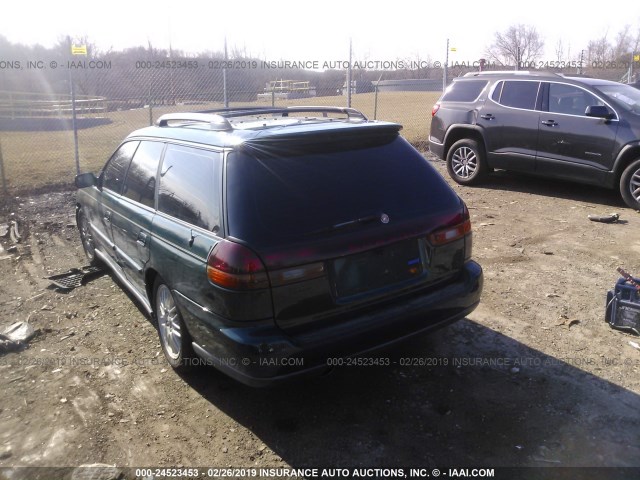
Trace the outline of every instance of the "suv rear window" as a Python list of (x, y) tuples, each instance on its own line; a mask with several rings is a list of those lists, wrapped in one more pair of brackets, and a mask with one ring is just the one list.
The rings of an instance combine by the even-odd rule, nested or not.
[(250, 243), (255, 248), (287, 244), (310, 239), (309, 235), (321, 236), (339, 224), (386, 213), (395, 222), (459, 208), (457, 197), (439, 177), (433, 167), (402, 138), (397, 135), (382, 145), (353, 146), (359, 139), (351, 140), (352, 147), (345, 149), (346, 142), (341, 142), (340, 148), (331, 149), (324, 143), (287, 144), (286, 152), (282, 147), (268, 145), (236, 151), (229, 154), (227, 164), (227, 190), (229, 234)]
[(453, 84), (448, 87), (441, 100), (446, 101), (471, 102), (477, 99), (480, 94), (487, 84), (489, 82), (480, 80), (474, 80), (470, 81), (454, 81)]

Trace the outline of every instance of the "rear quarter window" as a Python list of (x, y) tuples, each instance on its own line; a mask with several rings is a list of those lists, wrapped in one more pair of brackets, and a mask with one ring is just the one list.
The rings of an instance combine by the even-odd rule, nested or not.
[(159, 175), (158, 200), (158, 210), (183, 221), (210, 231), (217, 231), (220, 227), (221, 171), (222, 160), (220, 153), (207, 150), (176, 145), (167, 145)]
[(477, 99), (486, 86), (488, 82), (481, 80), (475, 80), (471, 81), (454, 81), (453, 84), (448, 87), (442, 98), (442, 101), (467, 102), (471, 102)]
[(502, 105), (515, 108), (535, 110), (540, 83), (537, 81), (503, 81), (502, 84), (497, 86), (492, 96), (493, 100)]

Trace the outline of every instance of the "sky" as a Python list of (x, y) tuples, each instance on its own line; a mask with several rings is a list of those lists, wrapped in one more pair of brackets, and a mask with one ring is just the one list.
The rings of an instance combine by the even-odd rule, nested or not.
[(443, 61), (447, 52), (447, 38), (456, 51), (450, 53), (449, 62), (471, 62), (483, 57), (487, 47), (493, 42), (496, 32), (502, 32), (513, 24), (533, 25), (545, 42), (546, 51), (543, 60), (556, 60), (555, 47), (562, 40), (567, 59), (575, 59), (589, 41), (607, 35), (612, 41), (624, 25), (630, 24), (636, 34), (640, 25), (640, 2), (625, 0), (610, 3), (611, 9), (599, 5), (596, 11), (586, 3), (577, 1), (521, 2), (498, 0), (486, 2), (464, 0), (432, 2), (397, 0), (384, 2), (279, 0), (275, 2), (247, 0), (225, 1), (113, 0), (101, 2), (23, 0), (12, 2), (10, 9), (4, 3), (0, 20), (0, 34), (12, 42), (50, 47), (63, 37), (79, 38), (86, 36), (102, 50), (152, 45), (157, 48), (175, 48), (191, 53), (223, 50), (225, 36), (229, 46), (261, 59), (270, 60), (315, 61), (347, 60), (351, 39), (354, 60), (383, 61), (402, 59)]

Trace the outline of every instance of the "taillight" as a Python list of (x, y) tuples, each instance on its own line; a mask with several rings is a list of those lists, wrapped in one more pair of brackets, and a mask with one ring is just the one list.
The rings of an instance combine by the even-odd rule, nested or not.
[(468, 235), (467, 243), (469, 244), (469, 249), (465, 248), (465, 257), (470, 257), (471, 253), (471, 227), (470, 216), (466, 205), (463, 206), (463, 211), (455, 216), (450, 222), (452, 225), (443, 228), (431, 233), (428, 238), (431, 245), (435, 247), (436, 246), (443, 245), (465, 237)]
[(435, 116), (438, 111), (440, 107), (440, 104), (436, 103), (432, 108), (432, 113), (431, 111), (432, 117)]
[(207, 275), (212, 284), (231, 289), (241, 290), (267, 288), (269, 283), (265, 267), (259, 257), (249, 248), (234, 242), (223, 240), (216, 244), (210, 253), (207, 262)]

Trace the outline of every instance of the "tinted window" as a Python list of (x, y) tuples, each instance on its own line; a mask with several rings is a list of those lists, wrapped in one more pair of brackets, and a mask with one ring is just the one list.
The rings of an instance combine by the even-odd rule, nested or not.
[(494, 101), (498, 103), (500, 102), (500, 98), (502, 91), (502, 87), (504, 82), (499, 82), (496, 86), (491, 97)]
[(168, 145), (162, 163), (158, 196), (158, 210), (189, 223), (203, 228), (212, 231), (220, 227), (221, 169), (221, 154), (200, 149), (174, 145)]
[(593, 87), (616, 101), (618, 105), (627, 111), (640, 116), (640, 90), (632, 88), (631, 86), (622, 84), (615, 84), (613, 85), (597, 85)]
[(113, 155), (109, 161), (103, 173), (102, 186), (117, 193), (121, 192), (125, 177), (126, 171), (139, 143), (136, 141), (124, 143)]
[(503, 85), (499, 101), (503, 105), (516, 108), (529, 109), (535, 109), (536, 102), (539, 86), (539, 82), (519, 81), (505, 81)]
[(151, 142), (143, 141), (136, 151), (127, 174), (123, 191), (123, 195), (126, 197), (150, 207), (154, 207), (154, 200), (157, 170), (164, 144), (159, 142)]
[(455, 82), (447, 88), (447, 90), (443, 96), (441, 101), (450, 101), (471, 102), (478, 98), (478, 97), (486, 85), (488, 81), (477, 80), (472, 81), (461, 81)]
[(551, 83), (549, 86), (549, 99), (548, 108), (549, 112), (577, 115), (585, 115), (586, 106), (597, 105), (604, 105), (595, 96), (575, 86), (563, 84)]
[(290, 143), (286, 152), (279, 147), (249, 149), (230, 153), (227, 162), (227, 181), (228, 229), (230, 234), (247, 242), (256, 248), (276, 246), (314, 239), (330, 234), (332, 227), (339, 224), (386, 213), (395, 222), (409, 221), (459, 207), (458, 199), (432, 166), (401, 137), (396, 136), (382, 145), (357, 148), (353, 146), (357, 139), (343, 142), (335, 152), (325, 148), (329, 142), (301, 145)]

